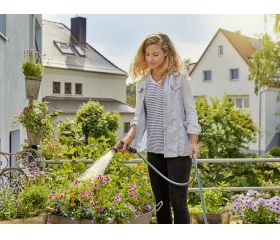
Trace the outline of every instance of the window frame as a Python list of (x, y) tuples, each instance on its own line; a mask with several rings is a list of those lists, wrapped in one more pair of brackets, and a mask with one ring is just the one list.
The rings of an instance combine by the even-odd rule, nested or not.
[[(224, 50), (223, 45), (218, 45), (218, 56), (220, 57), (224, 55), (224, 53), (223, 48)], [(220, 51), (221, 50), (223, 51)]]
[[(212, 71), (210, 70), (204, 70), (203, 73), (203, 81), (206, 82), (212, 81)], [(206, 73), (209, 72), (210, 74), (210, 79), (206, 79), (206, 75), (207, 77)]]
[[(238, 81), (239, 79), (239, 68), (231, 68), (229, 71), (229, 77), (230, 81)], [(232, 77), (234, 74), (234, 72), (232, 71), (237, 70), (237, 78), (232, 78)]]
[[(61, 92), (61, 82), (53, 81), (53, 92), (52, 90), (53, 94), (60, 94)], [(57, 84), (58, 82), (59, 86), (59, 92), (54, 92), (54, 86), (55, 82)]]
[[(82, 86), (84, 85), (81, 83), (75, 83), (75, 94), (78, 95), (82, 95), (83, 94), (83, 90), (82, 92), (83, 88)], [(80, 85), (81, 87), (81, 93), (77, 93), (77, 85)]]
[[(63, 42), (54, 41), (54, 43), (57, 48), (60, 52), (62, 54), (71, 55), (75, 55), (74, 51), (70, 44)], [(64, 44), (67, 45), (72, 52), (71, 53), (69, 52), (63, 52), (63, 51), (60, 46), (60, 44)]]
[[(64, 85), (64, 94), (71, 95), (72, 93), (72, 83), (70, 82), (65, 82)], [(69, 84), (70, 84), (70, 91), (68, 94), (66, 91), (66, 85)]]

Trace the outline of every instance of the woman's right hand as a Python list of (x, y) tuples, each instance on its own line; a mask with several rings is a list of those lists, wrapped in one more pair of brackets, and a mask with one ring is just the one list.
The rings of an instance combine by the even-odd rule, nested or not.
[(126, 147), (131, 145), (131, 144), (133, 140), (131, 137), (127, 136), (121, 140), (123, 142), (123, 146), (122, 150), (126, 150)]

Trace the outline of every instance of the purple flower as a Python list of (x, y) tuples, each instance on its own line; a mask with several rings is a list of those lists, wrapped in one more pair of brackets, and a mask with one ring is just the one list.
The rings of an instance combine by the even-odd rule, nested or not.
[(40, 148), (38, 151), (39, 155), (42, 155), (43, 153), (43, 152)]
[(93, 191), (92, 193), (91, 191), (88, 195), (88, 197), (90, 197), (94, 195)]
[(152, 207), (150, 205), (146, 204), (145, 203), (144, 208), (145, 210), (149, 212), (151, 211)]
[(89, 202), (91, 207), (92, 209), (95, 205), (96, 204), (92, 201)]
[(54, 200), (55, 199), (55, 195), (51, 194), (49, 197), (49, 200)]
[(119, 202), (122, 200), (122, 196), (119, 192), (115, 197), (114, 201)]
[(80, 180), (79, 179), (75, 179), (73, 182), (74, 185), (76, 185), (80, 184)]
[(280, 214), (280, 207), (279, 206), (275, 206), (274, 208), (273, 206), (273, 212), (277, 213), (275, 214)]
[(104, 212), (104, 208), (100, 205), (99, 206), (98, 204), (97, 209), (99, 213), (103, 213)]

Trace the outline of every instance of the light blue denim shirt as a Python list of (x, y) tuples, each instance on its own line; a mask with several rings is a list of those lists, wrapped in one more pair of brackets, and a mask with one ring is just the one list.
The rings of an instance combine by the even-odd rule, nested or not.
[[(191, 88), (189, 83), (184, 73), (172, 71), (166, 76), (164, 86), (164, 157), (168, 157), (187, 156), (190, 143), (190, 136), (187, 134), (194, 134), (198, 135), (201, 131), (198, 120)], [(140, 80), (136, 82), (136, 110), (134, 119), (131, 121), (130, 125), (136, 125), (135, 146), (138, 152), (146, 150), (147, 135), (146, 126), (146, 116), (144, 108), (144, 100), (147, 87), (148, 78), (150, 74), (149, 72)]]

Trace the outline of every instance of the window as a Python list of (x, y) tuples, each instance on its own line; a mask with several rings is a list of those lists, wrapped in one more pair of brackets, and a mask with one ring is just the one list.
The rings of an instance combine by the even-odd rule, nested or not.
[(211, 72), (210, 70), (206, 70), (208, 71), (203, 71), (203, 77), (204, 81), (210, 81), (212, 79)]
[(70, 83), (65, 83), (65, 94), (71, 94), (72, 91), (71, 90), (72, 84)]
[(230, 80), (238, 80), (239, 78), (239, 69), (230, 69)]
[(0, 35), (1, 35), (5, 36), (6, 34), (6, 15), (4, 14), (0, 14)]
[(60, 82), (53, 82), (53, 93), (60, 93)]
[(71, 47), (71, 46), (66, 43), (62, 43), (56, 42), (55, 43), (60, 52), (64, 54), (69, 54), (74, 55), (74, 53)]
[(243, 99), (242, 98), (238, 98), (236, 99), (235, 100), (235, 107), (238, 108), (243, 108)]
[(248, 110), (249, 106), (249, 95), (229, 95), (229, 100), (232, 101), (233, 101), (235, 107), (238, 108), (247, 108)]
[(41, 52), (42, 50), (42, 43), (41, 36), (42, 38), (42, 33), (41, 29), (42, 30), (36, 18), (35, 27), (35, 47), (37, 52)]
[(85, 56), (85, 52), (80, 46), (76, 45), (74, 45), (75, 50), (77, 51), (80, 56), (84, 57)]
[(218, 56), (222, 56), (223, 54), (223, 45), (219, 45), (218, 48)]
[(82, 84), (80, 83), (76, 83), (75, 86), (75, 94), (82, 94)]
[(130, 129), (130, 122), (124, 122), (124, 133), (128, 133), (128, 132)]

